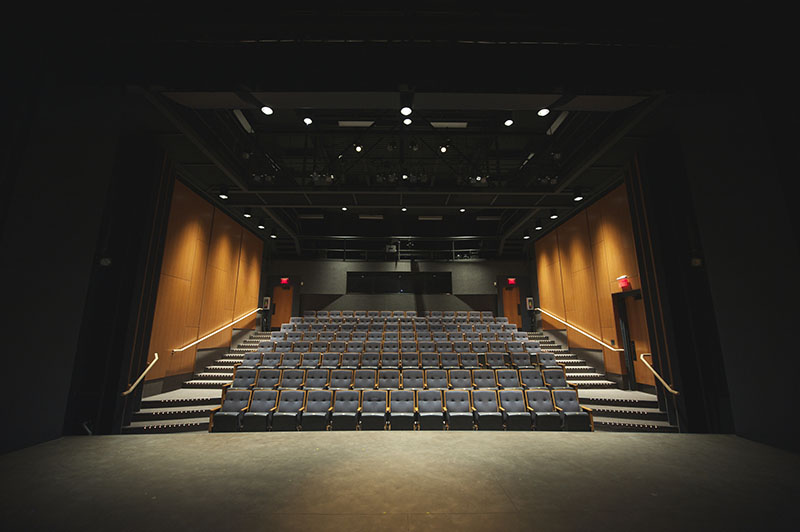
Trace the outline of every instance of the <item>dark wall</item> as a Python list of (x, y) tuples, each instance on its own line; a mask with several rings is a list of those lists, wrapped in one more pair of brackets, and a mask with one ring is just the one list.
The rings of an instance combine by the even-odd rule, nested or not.
[[(2, 231), (0, 274), (4, 284), (4, 314), (2, 338), (4, 342), (6, 382), (2, 388), (2, 418), (4, 422), (0, 453), (58, 437), (62, 434), (66, 406), (96, 244), (114, 161), (118, 130), (121, 92), (83, 88), (63, 89), (39, 94), (27, 137), (16, 147), (22, 150), (16, 176), (4, 194), (5, 222)], [(36, 367), (42, 370), (33, 385), (29, 376)]]

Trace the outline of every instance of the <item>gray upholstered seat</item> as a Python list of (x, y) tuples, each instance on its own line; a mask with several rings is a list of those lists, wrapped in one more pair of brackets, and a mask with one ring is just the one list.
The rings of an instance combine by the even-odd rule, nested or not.
[(301, 409), (304, 403), (305, 392), (298, 390), (282, 390), (279, 394), (278, 403), (277, 407), (272, 417), (272, 431), (291, 430), (297, 430), (300, 423), (300, 419)]
[(472, 392), (472, 403), (475, 415), (475, 423), (479, 430), (502, 430), (504, 421), (502, 413), (499, 408), (497, 396), (497, 392), (493, 390), (476, 390)]
[(399, 347), (400, 349), (399, 342), (397, 341), (384, 341), (383, 344), (382, 348), (382, 352), (399, 352)]
[(465, 332), (463, 336), (464, 336), (464, 341), (471, 342), (469, 343), (480, 341), (480, 334), (479, 332), (475, 332), (469, 331), (471, 332)]
[[(427, 329), (422, 329), (418, 328), (416, 334), (417, 340), (419, 348), (419, 343), (425, 341), (432, 341), (432, 337), (431, 332)], [(435, 350), (435, 344), (431, 344), (430, 350)]]
[(344, 369), (355, 369), (359, 367), (360, 359), (360, 353), (342, 353), (340, 367)]
[(319, 367), (321, 356), (320, 352), (310, 352), (308, 353), (304, 353), (301, 360), (300, 367), (306, 369), (313, 369)]
[(341, 317), (342, 315), (342, 311), (338, 310), (332, 310), (328, 311), (329, 318), (334, 318)]
[(486, 363), (488, 367), (495, 369), (501, 369), (506, 367), (503, 353), (496, 353), (490, 352), (486, 354)]
[(364, 342), (359, 340), (352, 340), (347, 343), (346, 352), (353, 352), (358, 353), (363, 352)]
[(511, 369), (500, 369), (496, 371), (496, 377), (498, 386), (502, 389), (517, 388), (522, 388), (517, 370)]
[(367, 314), (365, 310), (355, 310), (353, 313), (354, 317), (365, 317)]
[(514, 341), (522, 342), (523, 343), (523, 347), (524, 349), (524, 344), (528, 339), (528, 337), (527, 332), (519, 331), (518, 331), (513, 334)]
[(354, 389), (374, 389), (376, 385), (376, 370), (372, 369), (360, 369), (355, 371), (353, 386)]
[(406, 340), (401, 342), (400, 343), (400, 351), (405, 353), (406, 352), (418, 352), (418, 343), (414, 340)]
[(417, 392), (418, 427), (422, 430), (443, 430), (445, 421), (443, 404), (442, 399), (442, 391), (438, 390), (421, 390)]
[(323, 353), (328, 351), (328, 341), (320, 341), (318, 340), (311, 343), (310, 351), (315, 352)]
[(542, 375), (546, 386), (554, 389), (569, 388), (572, 386), (567, 382), (565, 373), (563, 368), (553, 369), (542, 369)]
[(522, 390), (501, 390), (499, 393), (500, 406), (502, 410), (506, 428), (508, 430), (523, 430), (528, 431), (532, 430), (532, 416), (525, 402), (524, 394)]
[(448, 385), (447, 370), (431, 369), (429, 370), (425, 370), (425, 385), (426, 389), (447, 389)]
[(496, 333), (496, 337), (498, 341), (506, 342), (513, 341), (513, 335), (511, 332), (501, 331)]
[(336, 352), (327, 352), (323, 354), (321, 363), (320, 367), (325, 368), (333, 369), (338, 367), (340, 362), (340, 353)]
[(248, 352), (243, 355), (243, 359), (239, 367), (255, 367), (260, 366), (263, 353), (258, 351), (254, 352)]
[(303, 387), (306, 389), (326, 389), (329, 385), (329, 371), (326, 369), (310, 369), (306, 371), (305, 380)]
[(399, 368), (400, 362), (399, 353), (395, 352), (388, 352), (384, 351), (381, 355), (381, 368), (394, 369)]
[(365, 353), (378, 353), (381, 351), (381, 347), (382, 343), (381, 340), (369, 340), (364, 343), (364, 349), (363, 349)]
[[(346, 343), (347, 342), (336, 339), (338, 340), (333, 341), (329, 343), (329, 351), (338, 352), (345, 352)], [(337, 333), (337, 337), (338, 339), (338, 335)]]
[(310, 351), (311, 342), (303, 340), (304, 341), (297, 341), (293, 343), (292, 350), (293, 352), (304, 353)]
[(331, 430), (355, 430), (358, 426), (360, 403), (360, 396), (358, 391), (352, 390), (337, 390), (334, 394), (334, 399), (330, 422)]
[(557, 362), (554, 355), (549, 352), (540, 351), (537, 355), (540, 366), (544, 369), (556, 369), (561, 367)]
[(353, 317), (354, 315), (354, 311), (352, 310), (342, 310), (341, 312), (341, 316), (344, 318)]
[[(317, 337), (317, 341), (326, 343), (335, 340), (335, 331), (328, 331), (320, 332)], [(312, 349), (317, 350), (317, 348), (312, 346)]]
[(519, 373), (522, 385), (526, 388), (532, 389), (535, 388), (544, 388), (545, 386), (542, 376), (541, 371), (534, 369), (524, 369), (519, 371)]
[[(413, 330), (408, 331), (404, 331), (400, 333), (400, 341), (403, 342), (415, 342), (416, 344), (416, 334)], [(401, 344), (401, 349), (403, 349), (402, 342)]]
[(303, 332), (301, 331), (292, 331), (287, 333), (286, 339), (287, 341), (294, 342), (301, 341), (303, 338)]
[(424, 340), (422, 341), (418, 341), (418, 349), (420, 353), (429, 352), (436, 352), (436, 347), (435, 343), (431, 341)]
[(362, 430), (384, 430), (387, 418), (387, 410), (388, 392), (384, 390), (365, 390), (362, 395), (360, 422)]
[(465, 390), (448, 390), (444, 392), (445, 398), (445, 417), (449, 430), (472, 430), (474, 418), (472, 412), (472, 407), (470, 402), (469, 391)]
[(400, 334), (399, 332), (387, 330), (384, 334), (383, 338), (384, 342), (384, 343), (389, 342), (393, 342), (397, 343), (399, 342)]
[(301, 353), (289, 352), (291, 353), (284, 353), (281, 360), (279, 367), (283, 369), (290, 368), (295, 368), (299, 366), (301, 359)]
[(275, 345), (275, 351), (280, 352), (287, 352), (291, 351), (292, 346), (292, 342), (290, 341), (278, 341)]
[(257, 373), (256, 369), (246, 368), (237, 368), (234, 372), (232, 382), (224, 385), (224, 388), (237, 389), (250, 389), (254, 384), (256, 379)]
[[(431, 337), (432, 335), (432, 340), (437, 343), (440, 342), (445, 342), (449, 343), (448, 337), (446, 332), (440, 331), (433, 331), (432, 329)], [(452, 349), (447, 349), (450, 350)]]
[(402, 366), (404, 369), (411, 368), (411, 369), (420, 367), (419, 353), (415, 352), (407, 352), (402, 354)]
[(274, 351), (276, 342), (272, 340), (265, 340), (267, 341), (262, 341), (259, 343), (258, 350), (262, 352), (265, 352)]
[(269, 368), (276, 368), (280, 363), (282, 356), (280, 352), (274, 352), (264, 352), (260, 366), (260, 367)]
[(269, 429), (271, 424), (272, 415), (277, 403), (278, 392), (274, 390), (268, 390), (254, 390), (248, 410), (244, 413), (242, 421), (242, 431), (265, 431)]
[(439, 368), (440, 364), (439, 355), (434, 352), (421, 352), (420, 355), (420, 360), (422, 368)]
[(555, 410), (551, 393), (548, 389), (537, 388), (525, 391), (526, 401), (532, 416), (535, 429), (543, 431), (554, 430), (561, 430), (562, 424), (562, 419), (558, 412)]
[(447, 369), (455, 368), (459, 368), (460, 364), (458, 356), (456, 353), (443, 353), (439, 355), (441, 362), (441, 367)]
[(506, 344), (507, 351), (510, 353), (522, 353), (524, 350), (521, 342), (517, 341), (508, 341)]
[(481, 368), (479, 361), (477, 353), (464, 352), (458, 355), (460, 360), (460, 364), (462, 368), (468, 369)]
[(365, 350), (369, 349), (368, 343), (373, 342), (377, 342), (378, 344), (377, 351), (380, 351), (380, 344), (383, 340), (383, 334), (382, 330), (370, 330), (367, 334), (365, 346)]
[(473, 386), (470, 371), (468, 370), (454, 369), (448, 371), (448, 379), (449, 387), (453, 389), (472, 389)]
[(409, 390), (391, 390), (389, 393), (389, 422), (391, 430), (413, 430), (416, 422), (416, 409), (414, 392)]
[(489, 326), (486, 322), (481, 324), (473, 324), (473, 332), (481, 334), (490, 332), (489, 331)]
[(361, 368), (374, 369), (379, 368), (380, 356), (379, 352), (373, 351), (371, 352), (364, 352), (361, 356)]
[(308, 390), (305, 403), (300, 420), (302, 430), (325, 430), (329, 422), (332, 408), (332, 392), (328, 390)]
[(475, 387), (481, 389), (496, 389), (497, 385), (494, 370), (488, 369), (480, 369), (472, 371), (472, 379)]
[(411, 389), (424, 389), (424, 375), (423, 370), (417, 369), (403, 369), (402, 374), (402, 388), (406, 390)]
[(378, 371), (378, 389), (400, 389), (400, 371), (396, 369), (382, 369)]
[(212, 410), (210, 421), (211, 432), (234, 432), (239, 431), (243, 414), (249, 405), (251, 394), (250, 390), (232, 390), (225, 391), (221, 406)]
[(471, 351), (470, 343), (466, 341), (456, 341), (452, 343), (453, 351), (460, 353), (466, 353)]
[(507, 352), (505, 342), (499, 341), (489, 341), (488, 344), (488, 351), (490, 352), (499, 353), (497, 352), (503, 353)]
[(563, 418), (563, 429), (570, 431), (593, 431), (591, 410), (580, 405), (577, 391), (573, 389), (554, 389), (552, 392), (556, 408)]
[(353, 370), (349, 369), (340, 369), (336, 370), (332, 370), (330, 378), (330, 389), (351, 389), (353, 382)]
[(511, 362), (513, 366), (519, 369), (534, 368), (535, 366), (531, 359), (531, 354), (524, 352), (514, 352), (510, 354)]
[(305, 378), (305, 371), (298, 369), (288, 369), (282, 371), (279, 387), (283, 389), (300, 389), (303, 387)]
[(280, 380), (280, 370), (276, 369), (262, 369), (258, 371), (258, 376), (255, 384), (255, 388), (260, 389), (273, 389), (277, 387)]

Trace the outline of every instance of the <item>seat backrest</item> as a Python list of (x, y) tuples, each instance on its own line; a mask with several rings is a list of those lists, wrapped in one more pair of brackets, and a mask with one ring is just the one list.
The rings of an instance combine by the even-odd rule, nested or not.
[(470, 372), (469, 370), (458, 370), (454, 369), (448, 371), (449, 384), (454, 388), (472, 388), (472, 384)]
[(447, 333), (442, 331), (432, 331), (432, 338), (434, 342), (445, 342), (449, 343)]
[(341, 366), (344, 367), (356, 368), (359, 364), (360, 358), (360, 353), (343, 353), (341, 357)]
[(382, 310), (384, 311), (380, 311), (380, 316), (385, 318), (390, 317), (393, 315), (393, 312), (388, 310)]
[(487, 342), (482, 340), (478, 340), (476, 341), (472, 341), (471, 344), (472, 351), (478, 353), (485, 353), (489, 351), (489, 346)]
[(404, 369), (402, 373), (402, 383), (404, 389), (420, 389), (424, 388), (424, 375), (422, 370), (416, 369)]
[(368, 332), (364, 331), (353, 331), (350, 335), (350, 340), (355, 341), (359, 341), (363, 342), (366, 341)]
[[(430, 331), (426, 329), (421, 331), (418, 327), (416, 334), (418, 343), (424, 341), (431, 341), (432, 336)], [(435, 344), (432, 344), (431, 350), (435, 349)]]
[(483, 369), (485, 370), (473, 370), (472, 375), (473, 379), (473, 383), (479, 388), (494, 388), (498, 385), (495, 378), (495, 374), (493, 370)]
[(541, 372), (535, 369), (521, 369), (519, 372), (522, 383), (529, 388), (540, 388), (544, 387), (544, 383)]
[(245, 408), (247, 408), (251, 397), (251, 392), (248, 390), (230, 390), (225, 393), (225, 397), (220, 411), (227, 412), (237, 412)]
[(452, 342), (446, 341), (437, 341), (436, 344), (436, 349), (438, 353), (454, 352), (452, 346)]
[(424, 352), (420, 354), (421, 362), (423, 367), (439, 367), (439, 356), (437, 353), (429, 352)]
[(544, 369), (542, 372), (543, 377), (546, 384), (554, 388), (564, 388), (568, 387), (564, 370), (559, 368), (560, 369)]
[(490, 390), (476, 390), (472, 392), (472, 402), (473, 406), (477, 412), (499, 412), (498, 403), (496, 391)]
[(346, 351), (349, 352), (359, 352), (359, 353), (363, 351), (364, 342), (359, 340), (360, 341), (356, 341), (352, 340), (351, 341), (347, 343), (347, 347)]
[(513, 353), (518, 353), (523, 352), (523, 350), (522, 343), (518, 341), (510, 341), (506, 344), (508, 352)]
[(418, 353), (414, 352), (408, 353), (402, 353), (402, 363), (404, 367), (419, 367), (419, 357)]
[(387, 396), (388, 392), (383, 390), (365, 390), (362, 395), (362, 412), (373, 413), (386, 411), (387, 401)]
[(255, 352), (248, 352), (243, 355), (243, 360), (240, 366), (247, 367), (255, 367), (260, 365), (263, 354), (262, 352), (257, 351)]
[(340, 341), (338, 340), (329, 343), (329, 351), (342, 352), (345, 350), (346, 344), (344, 341)]
[(383, 353), (384, 352), (388, 351), (393, 352), (399, 351), (399, 342), (395, 340), (393, 341), (384, 341), (382, 348)]
[(504, 352), (508, 351), (506, 349), (505, 342), (499, 341), (490, 341), (488, 344), (490, 353), (491, 352)]
[(355, 371), (354, 384), (354, 388), (359, 389), (371, 389), (375, 387), (376, 379), (376, 370), (372, 369), (360, 369)]
[(443, 368), (455, 368), (459, 367), (459, 362), (457, 353), (441, 353), (440, 357)]
[(263, 388), (272, 389), (279, 382), (280, 378), (280, 370), (276, 369), (263, 369), (258, 371), (258, 377), (256, 383), (256, 388)]
[(316, 314), (316, 317), (319, 318), (325, 318), (329, 317), (329, 311), (323, 310), (318, 310)]
[(290, 370), (283, 370), (281, 377), (280, 386), (282, 388), (299, 388), (303, 386), (305, 375), (305, 371), (298, 369), (294, 369)]
[(501, 370), (497, 370), (496, 375), (498, 384), (505, 388), (520, 388), (521, 386), (519, 379), (519, 376), (516, 370), (511, 369)]
[(325, 352), (322, 358), (321, 367), (325, 367), (332, 368), (338, 367), (340, 359), (340, 354), (337, 352)]
[(295, 367), (299, 365), (301, 357), (301, 353), (288, 352), (290, 353), (284, 353), (281, 360), (281, 367)]
[(277, 412), (298, 412), (303, 405), (304, 401), (305, 392), (298, 390), (282, 390), (279, 395)]
[(367, 341), (365, 344), (365, 350), (372, 349), (374, 341), (378, 343), (378, 352), (380, 349), (380, 344), (383, 339), (383, 332), (379, 330), (370, 330), (367, 334)]
[(353, 379), (353, 370), (340, 369), (338, 370), (332, 370), (331, 372), (330, 389), (348, 389), (352, 383)]
[(325, 412), (331, 407), (332, 401), (332, 392), (328, 390), (311, 390), (307, 392), (305, 411), (314, 413)]
[(516, 352), (510, 354), (512, 363), (518, 367), (527, 367), (531, 366), (531, 356), (527, 353), (522, 353)]
[(343, 318), (352, 317), (354, 316), (354, 311), (350, 310), (342, 310), (341, 313), (341, 315)]
[(377, 368), (379, 363), (380, 358), (380, 354), (377, 352), (366, 352), (361, 355), (361, 368)]
[(418, 411), (422, 413), (442, 413), (442, 392), (439, 390), (420, 390), (416, 392), (417, 394), (417, 403)]
[(415, 408), (414, 392), (409, 390), (393, 390), (389, 392), (390, 404), (390, 411), (396, 413), (413, 413)]
[(447, 374), (446, 370), (432, 369), (434, 370), (425, 370), (425, 380), (426, 384), (429, 389), (447, 389)]
[(527, 340), (523, 340), (523, 349), (528, 352), (537, 352), (541, 349), (539, 341)]
[(501, 331), (496, 333), (497, 340), (499, 341), (508, 342), (513, 341), (513, 335), (511, 332)]
[(472, 368), (479, 367), (478, 357), (477, 353), (463, 353), (459, 355), (462, 366), (466, 368), (468, 367)]
[(324, 369), (311, 369), (306, 372), (306, 377), (304, 386), (306, 389), (315, 388), (324, 388), (328, 384), (329, 374), (328, 370)]
[(515, 341), (523, 342), (527, 341), (528, 337), (527, 332), (520, 331), (516, 331), (513, 336)]
[(552, 391), (555, 405), (566, 412), (580, 412), (581, 408), (579, 402), (577, 391), (573, 389), (557, 389)]
[(257, 412), (261, 413), (269, 411), (276, 406), (278, 396), (278, 392), (275, 390), (255, 390), (252, 395), (252, 399), (249, 407), (248, 412)]
[(303, 334), (305, 334), (301, 331), (294, 331), (288, 333), (286, 339), (291, 342), (300, 341), (303, 339)]
[(261, 363), (262, 367), (277, 367), (280, 363), (282, 357), (280, 352), (268, 352), (263, 355)]
[(417, 343), (416, 342), (416, 333), (413, 330), (409, 331), (404, 331), (400, 333), (400, 341), (403, 342), (408, 342), (408, 341)]
[(388, 352), (384, 351), (381, 355), (381, 363), (382, 367), (397, 367), (399, 364), (399, 353), (395, 352)]
[(353, 390), (338, 390), (334, 392), (333, 412), (348, 412), (355, 413), (360, 405), (360, 392)]
[(381, 349), (381, 341), (370, 340), (364, 343), (364, 352), (379, 352)]
[[(476, 342), (480, 341), (480, 333), (476, 332), (468, 332), (464, 333), (464, 340), (473, 344)], [(474, 351), (474, 344), (472, 350)]]
[(445, 331), (449, 333), (453, 333), (461, 331), (460, 330), (459, 325), (454, 323), (455, 324), (449, 324), (445, 326)]
[(452, 413), (462, 413), (471, 411), (471, 406), (470, 402), (469, 391), (465, 390), (445, 390), (445, 402), (447, 410)]
[(481, 323), (483, 324), (474, 324), (473, 327), (473, 331), (476, 333), (485, 333), (489, 332), (489, 325), (485, 323)]
[(292, 351), (301, 353), (304, 352), (308, 352), (310, 349), (310, 342), (308, 341), (301, 341), (297, 342), (293, 343)]
[(275, 347), (275, 351), (282, 352), (286, 352), (291, 351), (292, 346), (292, 342), (290, 341), (277, 341)]
[(302, 355), (301, 367), (311, 368), (319, 366), (321, 355), (319, 352), (309, 352)]
[(501, 390), (499, 393), (500, 404), (507, 412), (526, 412), (526, 406), (524, 396), (522, 390)]
[(416, 341), (412, 340), (405, 340), (400, 342), (400, 350), (404, 352), (416, 352), (418, 349), (418, 345)]
[(454, 351), (459, 353), (468, 352), (470, 351), (470, 343), (466, 341), (456, 341), (454, 342), (453, 343), (453, 349)]
[(328, 341), (321, 341), (320, 340), (312, 342), (311, 347), (311, 351), (321, 352), (325, 352), (328, 351)]
[(542, 366), (556, 366), (558, 365), (554, 355), (549, 352), (540, 351), (538, 354), (538, 358), (539, 362)]
[(262, 352), (270, 351), (274, 351), (275, 349), (275, 343), (277, 342), (270, 340), (266, 340), (268, 341), (263, 341), (259, 343), (258, 350)]
[(536, 389), (526, 390), (525, 394), (528, 406), (535, 412), (550, 412), (554, 411), (553, 399), (549, 390), (539, 388), (541, 389)]
[(256, 377), (257, 373), (255, 369), (251, 369), (237, 368), (234, 373), (232, 384), (231, 388), (247, 388), (255, 382)]
[(354, 310), (353, 313), (354, 317), (365, 317), (367, 314), (365, 310)]
[(393, 369), (385, 370), (383, 369), (378, 371), (378, 387), (383, 389), (384, 388), (390, 388), (395, 389), (400, 387), (400, 374), (399, 370)]
[(430, 341), (418, 341), (418, 348), (420, 352), (434, 352), (435, 350), (435, 346), (434, 342)]
[(489, 367), (496, 368), (501, 368), (505, 367), (504, 358), (503, 353), (490, 353), (492, 352), (486, 354), (486, 363)]

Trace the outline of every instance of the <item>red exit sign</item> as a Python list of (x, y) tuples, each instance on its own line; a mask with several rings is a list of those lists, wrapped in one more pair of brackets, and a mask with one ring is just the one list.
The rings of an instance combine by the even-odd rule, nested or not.
[(284, 285), (288, 285), (289, 283), (289, 278), (287, 277), (281, 277), (280, 280), (280, 284)]

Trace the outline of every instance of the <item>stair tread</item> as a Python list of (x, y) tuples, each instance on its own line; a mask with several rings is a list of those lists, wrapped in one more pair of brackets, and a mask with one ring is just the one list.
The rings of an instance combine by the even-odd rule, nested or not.
[(208, 413), (215, 405), (198, 405), (196, 406), (172, 406), (156, 407), (142, 408), (135, 414), (173, 414), (178, 412), (193, 413)]
[(203, 418), (180, 418), (178, 419), (157, 420), (147, 421), (133, 421), (128, 427), (133, 428), (160, 427), (177, 426), (196, 425), (200, 426), (204, 425), (208, 426), (208, 419), (200, 420)]
[(668, 421), (650, 420), (641, 420), (622, 418), (617, 418), (595, 414), (593, 417), (595, 424), (611, 424), (626, 425), (638, 427), (654, 426), (655, 427), (673, 427)]
[(605, 413), (613, 414), (614, 413), (630, 413), (653, 414), (666, 414), (658, 408), (634, 406), (601, 405), (591, 405), (590, 407), (596, 415), (600, 415), (605, 418), (610, 416), (606, 416)]

